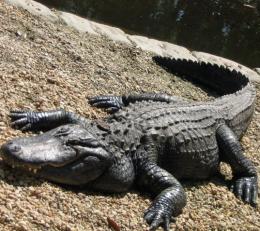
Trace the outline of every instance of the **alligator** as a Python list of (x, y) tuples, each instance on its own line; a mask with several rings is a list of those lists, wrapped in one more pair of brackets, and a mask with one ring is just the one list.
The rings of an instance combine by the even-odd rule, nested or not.
[(104, 192), (125, 192), (134, 187), (150, 192), (154, 198), (153, 202), (145, 212), (144, 217), (151, 230), (155, 230), (161, 225), (165, 231), (169, 230), (171, 219), (179, 215), (186, 204), (186, 194), (179, 180), (188, 179), (204, 180), (219, 173), (220, 162), (227, 162), (231, 167), (233, 175), (230, 188), (238, 198), (255, 207), (257, 203), (257, 172), (252, 162), (246, 157), (239, 141), (247, 129), (253, 116), (256, 95), (255, 88), (246, 75), (238, 71), (210, 63), (162, 57), (157, 56), (153, 58), (156, 63), (174, 74), (194, 80), (214, 89), (220, 96), (207, 102), (192, 102), (180, 97), (163, 94), (146, 93), (117, 96), (104, 95), (88, 98), (89, 102), (92, 106), (105, 109), (111, 113), (105, 119), (88, 119), (74, 113), (60, 109), (49, 111), (11, 111), (10, 116), (13, 126), (24, 131), (45, 131), (35, 136), (16, 138), (2, 145), (1, 154), (4, 161), (10, 165), (34, 172), (38, 176), (54, 182), (71, 185), (83, 185), (92, 189)]

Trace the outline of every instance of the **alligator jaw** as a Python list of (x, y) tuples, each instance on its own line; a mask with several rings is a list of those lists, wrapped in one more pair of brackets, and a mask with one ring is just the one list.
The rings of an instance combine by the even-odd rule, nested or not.
[[(20, 168), (30, 172), (34, 174), (37, 174), (39, 170), (41, 170), (43, 166), (39, 165), (35, 165), (28, 163), (24, 162), (24, 163), (20, 160), (15, 157), (17, 156), (13, 156), (10, 151), (12, 151), (10, 146), (9, 144), (11, 143), (7, 143), (1, 146), (0, 152), (1, 156), (5, 162), (13, 168)], [(19, 150), (17, 145), (17, 147), (13, 147), (17, 150)]]
[(1, 153), (3, 158), (7, 163), (13, 167), (22, 167), (31, 171), (35, 172), (39, 169), (47, 165), (55, 167), (61, 167), (65, 165), (70, 162), (74, 161), (77, 156), (76, 151), (72, 148), (62, 143), (62, 141), (55, 137), (49, 136), (44, 134), (38, 136), (25, 138), (21, 138), (15, 139), (2, 145), (1, 149)]

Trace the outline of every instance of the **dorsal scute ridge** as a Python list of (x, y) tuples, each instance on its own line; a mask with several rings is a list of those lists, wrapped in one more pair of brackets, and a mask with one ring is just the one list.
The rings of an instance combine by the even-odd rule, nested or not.
[(152, 57), (156, 63), (164, 68), (167, 68), (175, 74), (191, 78), (195, 81), (201, 82), (207, 86), (212, 88), (216, 90), (220, 94), (231, 94), (239, 90), (240, 90), (248, 84), (249, 84), (249, 78), (243, 73), (239, 70), (234, 68), (230, 68), (224, 65), (209, 62), (201, 61), (196, 61), (184, 59), (176, 58), (178, 59), (171, 58), (167, 58), (158, 56)]

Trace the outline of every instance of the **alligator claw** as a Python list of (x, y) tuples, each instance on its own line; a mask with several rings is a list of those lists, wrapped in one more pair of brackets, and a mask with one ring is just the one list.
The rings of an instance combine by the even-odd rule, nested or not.
[(27, 119), (28, 118), (22, 118), (18, 119), (12, 122), (11, 125), (15, 127), (23, 126), (24, 125), (28, 122)]
[(27, 113), (29, 112), (23, 111), (11, 111), (9, 116), (13, 119), (17, 119), (27, 116)]
[(36, 124), (38, 121), (37, 113), (28, 112), (24, 111), (11, 111), (9, 116), (10, 116), (12, 123), (11, 121), (11, 126), (17, 129), (19, 129), (23, 131), (27, 131), (32, 129), (34, 124)]
[(149, 230), (153, 231), (157, 229), (159, 226), (163, 226), (164, 231), (168, 231), (171, 229), (169, 228), (172, 214), (171, 208), (170, 210), (168, 206), (162, 206), (164, 205), (155, 202), (145, 213), (144, 216), (144, 218), (146, 221), (150, 226)]
[(124, 105), (122, 99), (122, 97), (118, 96), (95, 96), (97, 97), (92, 97), (88, 99), (88, 101), (90, 105), (98, 108), (102, 108), (107, 110), (109, 112), (115, 112), (122, 108)]
[(238, 198), (243, 200), (245, 202), (250, 204), (251, 206), (255, 207), (257, 203), (257, 193), (258, 189), (257, 184), (257, 178), (255, 177), (240, 177), (242, 178), (235, 179), (232, 184), (230, 188), (230, 189)]

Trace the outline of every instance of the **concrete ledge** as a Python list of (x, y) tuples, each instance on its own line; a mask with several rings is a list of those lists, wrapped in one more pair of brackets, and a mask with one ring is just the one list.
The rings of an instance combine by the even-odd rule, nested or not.
[(15, 6), (20, 7), (30, 12), (31, 14), (39, 16), (46, 19), (50, 21), (58, 21), (59, 18), (47, 7), (37, 2), (30, 0), (5, 0), (5, 2)]
[(197, 52), (195, 51), (191, 53), (200, 61), (209, 62), (216, 64), (220, 66), (221, 65), (228, 67), (228, 68), (238, 70), (249, 77), (250, 81), (260, 82), (260, 76), (253, 70), (234, 61), (218, 56), (203, 52)]
[(157, 55), (197, 61), (201, 61), (214, 63), (218, 65), (222, 65), (232, 69), (238, 69), (249, 77), (251, 81), (260, 82), (260, 68), (256, 68), (255, 71), (240, 64), (222, 57), (217, 56), (202, 52), (190, 51), (187, 48), (166, 42), (148, 38), (143, 36), (132, 35), (128, 35), (120, 29), (91, 21), (73, 14), (59, 11), (56, 14), (47, 7), (41, 4), (31, 0), (4, 0), (8, 3), (27, 10), (31, 13), (38, 16), (50, 21), (57, 21), (62, 20), (64, 23), (82, 33), (87, 33), (99, 36), (103, 35), (116, 42), (121, 42), (134, 45), (145, 51), (150, 51)]
[(128, 38), (132, 41), (135, 46), (143, 50), (149, 51), (161, 56), (163, 55), (163, 49), (162, 51), (163, 46), (161, 41), (153, 39), (148, 38), (143, 36), (131, 35), (129, 35)]
[(168, 56), (183, 59), (187, 59), (195, 61), (197, 60), (195, 56), (193, 55), (191, 51), (184, 47), (176, 45), (171, 43), (165, 42), (163, 42), (163, 47), (164, 49), (163, 56)]
[(84, 33), (86, 33), (98, 35), (93, 29), (89, 20), (85, 20), (85, 19), (73, 14), (65, 12), (59, 11), (57, 13), (61, 19), (65, 22), (65, 24), (72, 27), (78, 31)]
[(196, 59), (189, 50), (184, 47), (173, 44), (166, 42), (148, 38), (143, 36), (132, 35), (127, 37), (135, 44), (135, 46), (140, 48), (143, 50), (149, 51), (161, 56), (173, 57), (183, 59), (190, 59), (195, 61)]
[(254, 70), (260, 75), (260, 68), (255, 68)]
[(69, 26), (75, 29), (80, 32), (92, 34), (97, 35), (102, 35), (106, 36), (110, 39), (115, 41), (122, 42), (130, 44), (131, 43), (128, 39), (127, 36), (121, 29), (94, 22), (89, 20), (70, 13), (59, 11), (58, 11), (57, 15)]
[(122, 30), (118, 28), (109, 26), (102, 24), (97, 23), (95, 22), (91, 22), (92, 26), (92, 27), (98, 34), (106, 36), (112, 40), (119, 42), (121, 42), (129, 44), (131, 43), (127, 37), (127, 34)]

